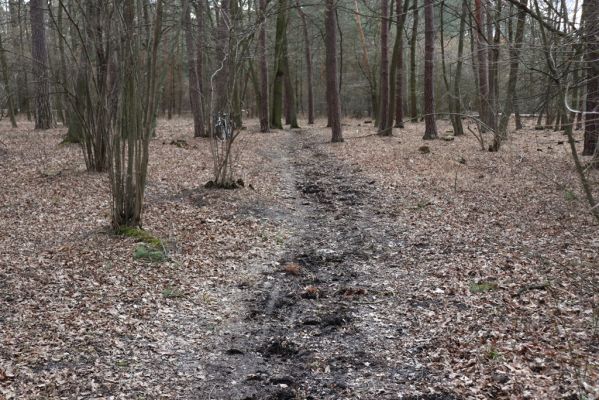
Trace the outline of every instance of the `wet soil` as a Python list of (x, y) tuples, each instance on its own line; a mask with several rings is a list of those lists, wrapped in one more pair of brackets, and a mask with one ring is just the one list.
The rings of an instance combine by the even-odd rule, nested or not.
[[(389, 285), (397, 274), (410, 275), (397, 266), (397, 258), (404, 248), (401, 225), (395, 224), (390, 200), (380, 193), (376, 183), (361, 175), (358, 168), (317, 150), (308, 144), (316, 140), (305, 133), (293, 133), (284, 148), (265, 150), (277, 163), (281, 177), (281, 205), (247, 206), (245, 212), (282, 221), (292, 233), (292, 237), (278, 261), (261, 271), (263, 276), (255, 285), (245, 285), (242, 300), (245, 317), (231, 326), (220, 357), (212, 361), (206, 370), (207, 378), (196, 390), (210, 395), (212, 399), (325, 399), (360, 398), (395, 399), (417, 387), (423, 388), (436, 379), (434, 371), (428, 370), (418, 360), (428, 344), (404, 340), (422, 307), (397, 294)], [(456, 399), (452, 394), (437, 394), (411, 399)]]

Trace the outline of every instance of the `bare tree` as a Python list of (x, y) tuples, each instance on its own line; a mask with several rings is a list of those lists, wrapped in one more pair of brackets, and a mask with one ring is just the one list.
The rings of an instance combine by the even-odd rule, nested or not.
[(6, 103), (11, 124), (12, 128), (16, 128), (17, 126), (15, 115), (14, 105), (12, 92), (10, 87), (9, 72), (9, 68), (6, 59), (6, 50), (3, 43), (2, 37), (0, 32), (0, 65), (2, 76), (2, 82), (4, 85), (4, 89), (6, 93)]
[(269, 132), (269, 124), (268, 105), (269, 101), (268, 84), (268, 71), (266, 51), (266, 14), (267, 0), (259, 0), (260, 4), (260, 20), (258, 44), (258, 51), (260, 75), (260, 87), (259, 89), (260, 93), (259, 106), (260, 126), (261, 132)]
[(361, 61), (358, 63), (364, 74), (368, 82), (371, 100), (371, 116), (374, 116), (374, 119), (378, 118), (378, 112), (379, 108), (378, 101), (379, 103), (377, 85), (377, 80), (375, 68), (371, 67), (369, 59), (367, 42), (366, 41), (365, 34), (361, 19), (361, 13), (359, 7), (358, 1), (354, 0), (355, 6), (354, 17), (356, 22), (362, 53)]
[[(520, 61), (520, 53), (522, 46), (526, 17), (526, 13), (521, 9), (518, 10), (517, 22), (515, 38), (509, 50), (510, 61), (508, 82), (506, 94), (506, 102), (501, 115), (499, 126), (494, 135), (494, 141), (490, 148), (493, 151), (498, 151), (502, 141), (507, 138), (507, 130), (510, 117), (514, 110), (514, 106), (516, 87), (518, 77)], [(528, 0), (519, 0), (525, 7)]]
[(436, 124), (434, 86), (434, 38), (435, 34), (434, 25), (434, 15), (433, 0), (424, 0), (425, 30), (425, 51), (424, 74), (424, 100), (425, 122), (425, 131), (423, 139), (427, 140), (434, 139), (438, 137)]
[(599, 56), (599, 0), (584, 0), (583, 7), (583, 34), (585, 49), (584, 55), (586, 74), (586, 110), (584, 130), (584, 142), (583, 155), (593, 155), (597, 156), (599, 137), (599, 68), (598, 64)]
[(484, 26), (485, 27), (484, 9), (481, 0), (475, 0), (475, 9), (474, 9), (476, 48), (478, 70), (479, 100), (480, 119), (483, 123), (483, 131), (489, 123), (489, 97), (488, 74), (488, 62), (487, 49)]
[[(409, 0), (402, 4), (402, 0), (396, 0), (396, 25), (397, 23), (396, 37), (393, 51), (390, 76), (390, 106), (389, 115), (390, 121), (395, 115), (395, 123), (394, 127), (399, 128), (404, 128), (403, 118), (404, 96), (404, 52), (403, 48), (404, 34), (404, 26)], [(389, 127), (393, 123), (389, 122)]]
[(312, 60), (311, 47), (307, 25), (306, 16), (302, 8), (300, 0), (296, 0), (297, 8), (299, 14), (301, 18), (302, 26), (302, 30), (304, 38), (305, 53), (306, 71), (307, 84), (308, 94), (308, 124), (314, 124), (314, 105), (313, 82)]
[[(120, 40), (117, 51), (120, 56), (118, 78), (119, 84), (114, 86), (119, 96), (114, 98), (117, 103), (110, 143), (111, 162), (109, 171), (112, 197), (112, 225), (116, 229), (126, 226), (141, 227), (144, 195), (149, 154), (148, 148), (156, 116), (155, 112), (158, 95), (158, 57), (162, 32), (163, 0), (157, 0), (153, 31), (148, 26), (146, 36), (136, 30), (141, 29), (135, 24), (136, 16), (135, 0), (125, 0), (120, 6), (119, 14), (123, 16), (119, 26)], [(146, 52), (143, 48), (143, 41), (149, 44)]]
[(278, 0), (278, 5), (276, 25), (275, 50), (274, 75), (271, 120), (271, 127), (278, 129), (282, 129), (283, 97), (283, 82), (285, 72), (284, 67), (284, 61), (286, 34), (287, 24), (288, 4), (287, 0)]
[(49, 129), (54, 127), (54, 123), (51, 108), (49, 88), (49, 79), (48, 56), (44, 18), (44, 2), (41, 0), (31, 0), (29, 4), (30, 6), (33, 72), (35, 79), (34, 83), (35, 91), (35, 129)]
[[(183, 22), (185, 34), (185, 41), (187, 53), (189, 81), (189, 94), (190, 104), (194, 122), (194, 136), (199, 137), (206, 136), (206, 132), (204, 116), (203, 99), (203, 94), (201, 88), (201, 77), (198, 70), (198, 66), (201, 62), (199, 58), (199, 53), (202, 49), (200, 43), (204, 38), (197, 38), (198, 44), (194, 44), (193, 29), (191, 18), (191, 11), (190, 0), (183, 0)], [(200, 3), (196, 10), (196, 19), (200, 24), (203, 16), (200, 12), (204, 9)]]
[(388, 136), (392, 134), (392, 130), (389, 121), (389, 67), (388, 50), (389, 14), (389, 7), (388, 0), (381, 0), (381, 18), (380, 25), (381, 45), (380, 49), (381, 53), (380, 66), (380, 71), (379, 118), (379, 135)]
[(418, 19), (419, 13), (418, 4), (418, 0), (414, 0), (413, 5), (413, 22), (410, 43), (410, 117), (412, 122), (418, 122), (418, 110), (416, 90), (416, 49), (418, 26)]
[(338, 90), (337, 71), (337, 23), (336, 0), (326, 0), (325, 21), (325, 26), (326, 36), (325, 40), (326, 50), (326, 71), (327, 101), (328, 111), (332, 132), (332, 142), (343, 142), (341, 122), (341, 111), (340, 98)]

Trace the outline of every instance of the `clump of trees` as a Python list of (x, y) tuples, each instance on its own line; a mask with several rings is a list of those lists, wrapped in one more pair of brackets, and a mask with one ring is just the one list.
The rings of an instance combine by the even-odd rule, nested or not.
[[(312, 125), (318, 116), (326, 117), (333, 142), (343, 141), (341, 118), (344, 114), (373, 120), (380, 136), (400, 133), (407, 122), (425, 121), (423, 139), (438, 138), (437, 119), (449, 118), (455, 137), (473, 131), (486, 150), (499, 151), (511, 132), (522, 127), (521, 114), (535, 114), (537, 129), (555, 129), (573, 138), (575, 130), (584, 130), (583, 154), (596, 162), (599, 133), (599, 44), (599, 14), (597, 0), (542, 2), (538, 0), (376, 0), (327, 0), (321, 3), (298, 0), (179, 0), (170, 2), (141, 0), (106, 1), (78, 0), (31, 1), (13, 0), (1, 6), (0, 51), (0, 102), (15, 127), (21, 114), (34, 122), (39, 130), (55, 127), (58, 122), (69, 126), (67, 142), (80, 142), (88, 170), (109, 173), (114, 197), (113, 224), (140, 224), (150, 140), (159, 114), (169, 118), (187, 111), (193, 116), (193, 136), (207, 139), (213, 155), (214, 182), (223, 187), (235, 181), (236, 139), (247, 116), (258, 118), (260, 132), (299, 126), (303, 114)], [(215, 115), (228, 115), (236, 132), (221, 140), (216, 132)], [(573, 146), (575, 163), (580, 165), (582, 180), (587, 178), (586, 160), (578, 156)], [(463, 118), (476, 122), (477, 130), (464, 129)], [(485, 145), (487, 134), (491, 136), (489, 147)]]

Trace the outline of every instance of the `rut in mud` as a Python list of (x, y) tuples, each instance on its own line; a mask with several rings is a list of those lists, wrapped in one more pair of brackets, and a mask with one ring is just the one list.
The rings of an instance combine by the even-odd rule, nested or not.
[[(280, 164), (286, 185), (282, 192), (287, 201), (286, 222), (290, 224), (295, 236), (276, 266), (264, 272), (264, 277), (256, 287), (247, 289), (244, 303), (247, 309), (246, 320), (234, 329), (227, 347), (222, 349), (223, 358), (208, 367), (206, 385), (197, 389), (216, 399), (282, 399), (395, 398), (417, 382), (425, 385), (435, 377), (416, 360), (424, 347), (402, 349), (402, 336), (409, 334), (410, 321), (406, 320), (399, 324), (388, 321), (389, 304), (399, 300), (389, 285), (391, 277), (388, 270), (401, 268), (393, 262), (404, 246), (402, 233), (386, 210), (390, 205), (378, 192), (376, 182), (361, 176), (359, 169), (316, 150), (298, 133), (283, 151)], [(454, 399), (449, 394), (417, 398)]]

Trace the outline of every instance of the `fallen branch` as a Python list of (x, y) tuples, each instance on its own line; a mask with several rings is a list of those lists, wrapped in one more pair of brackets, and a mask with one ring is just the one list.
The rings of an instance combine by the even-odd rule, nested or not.
[(539, 283), (528, 285), (521, 287), (515, 295), (515, 297), (518, 297), (525, 293), (529, 291), (536, 290), (546, 290), (550, 287), (550, 283), (549, 282), (545, 282), (543, 283)]

